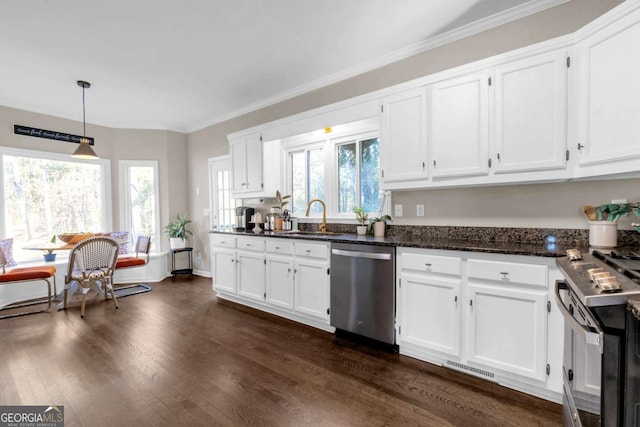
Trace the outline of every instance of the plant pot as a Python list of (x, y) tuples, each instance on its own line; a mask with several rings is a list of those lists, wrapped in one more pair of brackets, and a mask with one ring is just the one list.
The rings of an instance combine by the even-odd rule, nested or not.
[(279, 216), (275, 218), (275, 230), (282, 230), (283, 228), (283, 218)]
[(52, 253), (47, 253), (43, 254), (45, 263), (46, 262), (54, 262), (56, 258), (56, 253)]
[(170, 249), (173, 250), (182, 249), (186, 247), (186, 239), (180, 238), (170, 238)]
[(385, 234), (385, 229), (386, 223), (382, 221), (378, 221), (373, 224), (373, 228), (374, 236), (377, 237), (383, 237)]
[(357, 233), (359, 235), (365, 235), (367, 230), (367, 226), (365, 225), (360, 225), (356, 227)]
[(613, 221), (589, 221), (589, 245), (594, 248), (613, 248), (617, 246), (617, 222)]

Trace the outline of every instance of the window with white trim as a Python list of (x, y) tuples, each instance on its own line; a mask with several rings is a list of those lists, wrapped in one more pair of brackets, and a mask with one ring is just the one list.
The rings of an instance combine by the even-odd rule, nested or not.
[(150, 236), (152, 243), (158, 249), (160, 240), (159, 210), (158, 161), (131, 161), (125, 160), (119, 162), (120, 192), (120, 215), (124, 230), (129, 231), (130, 248), (133, 248), (138, 236)]
[(338, 213), (352, 213), (355, 207), (362, 207), (368, 212), (372, 213), (380, 211), (381, 200), (379, 190), (380, 156), (379, 141), (378, 136), (364, 139), (357, 139), (336, 145), (338, 181), (337, 186), (338, 204)]
[[(290, 209), (293, 214), (300, 215), (304, 215), (309, 201), (317, 198), (324, 199), (325, 195), (325, 177), (324, 154), (324, 146), (315, 144), (314, 145), (294, 151), (289, 152), (291, 198)], [(310, 213), (321, 213), (322, 209), (320, 204), (314, 203), (310, 209)]]
[(14, 239), (13, 250), (14, 257), (17, 261), (42, 260), (42, 255), (39, 251), (25, 250), (24, 247), (50, 242), (55, 235), (71, 232), (107, 231), (111, 224), (109, 160), (77, 160), (64, 154), (0, 147), (0, 176), (2, 180), (0, 195), (3, 201), (3, 209), (0, 209), (0, 236)]
[[(326, 203), (328, 216), (332, 217), (353, 218), (353, 208), (362, 206), (369, 212), (377, 215), (380, 210), (381, 198), (379, 190), (380, 156), (379, 125), (375, 119), (339, 126), (292, 137), (283, 141), (283, 146), (287, 152), (287, 184), (286, 191), (292, 196), (290, 208), (294, 215), (303, 216), (309, 201), (315, 198), (320, 198)], [(310, 216), (320, 216), (323, 207), (315, 202), (310, 208)]]

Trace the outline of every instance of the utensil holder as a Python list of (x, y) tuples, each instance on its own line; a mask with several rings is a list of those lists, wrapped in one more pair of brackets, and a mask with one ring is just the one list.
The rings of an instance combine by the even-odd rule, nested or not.
[(589, 245), (594, 248), (613, 248), (617, 246), (617, 222), (613, 221), (589, 221)]

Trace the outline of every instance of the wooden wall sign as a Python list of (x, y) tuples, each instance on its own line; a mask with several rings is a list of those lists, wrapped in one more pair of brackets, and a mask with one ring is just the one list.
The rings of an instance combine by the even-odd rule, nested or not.
[[(14, 124), (14, 134), (55, 140), (76, 143), (80, 143), (83, 136), (76, 135), (54, 131), (42, 129), (19, 125)], [(83, 137), (88, 139), (90, 145), (94, 145), (94, 138), (90, 137)]]

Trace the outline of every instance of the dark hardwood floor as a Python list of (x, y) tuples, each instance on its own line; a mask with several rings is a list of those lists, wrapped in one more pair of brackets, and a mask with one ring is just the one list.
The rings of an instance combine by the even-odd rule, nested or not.
[(80, 319), (78, 302), (66, 310), (0, 320), (0, 404), (64, 405), (66, 426), (227, 426), (244, 425), (287, 426), (447, 426), (504, 426), (561, 425), (561, 406), (498, 386), (483, 380), (403, 356), (377, 351), (321, 331), (234, 304), (217, 300), (211, 288), (211, 280), (197, 277), (192, 281), (178, 279), (152, 284), (152, 292), (119, 299), (120, 309), (90, 294), (85, 319)]

